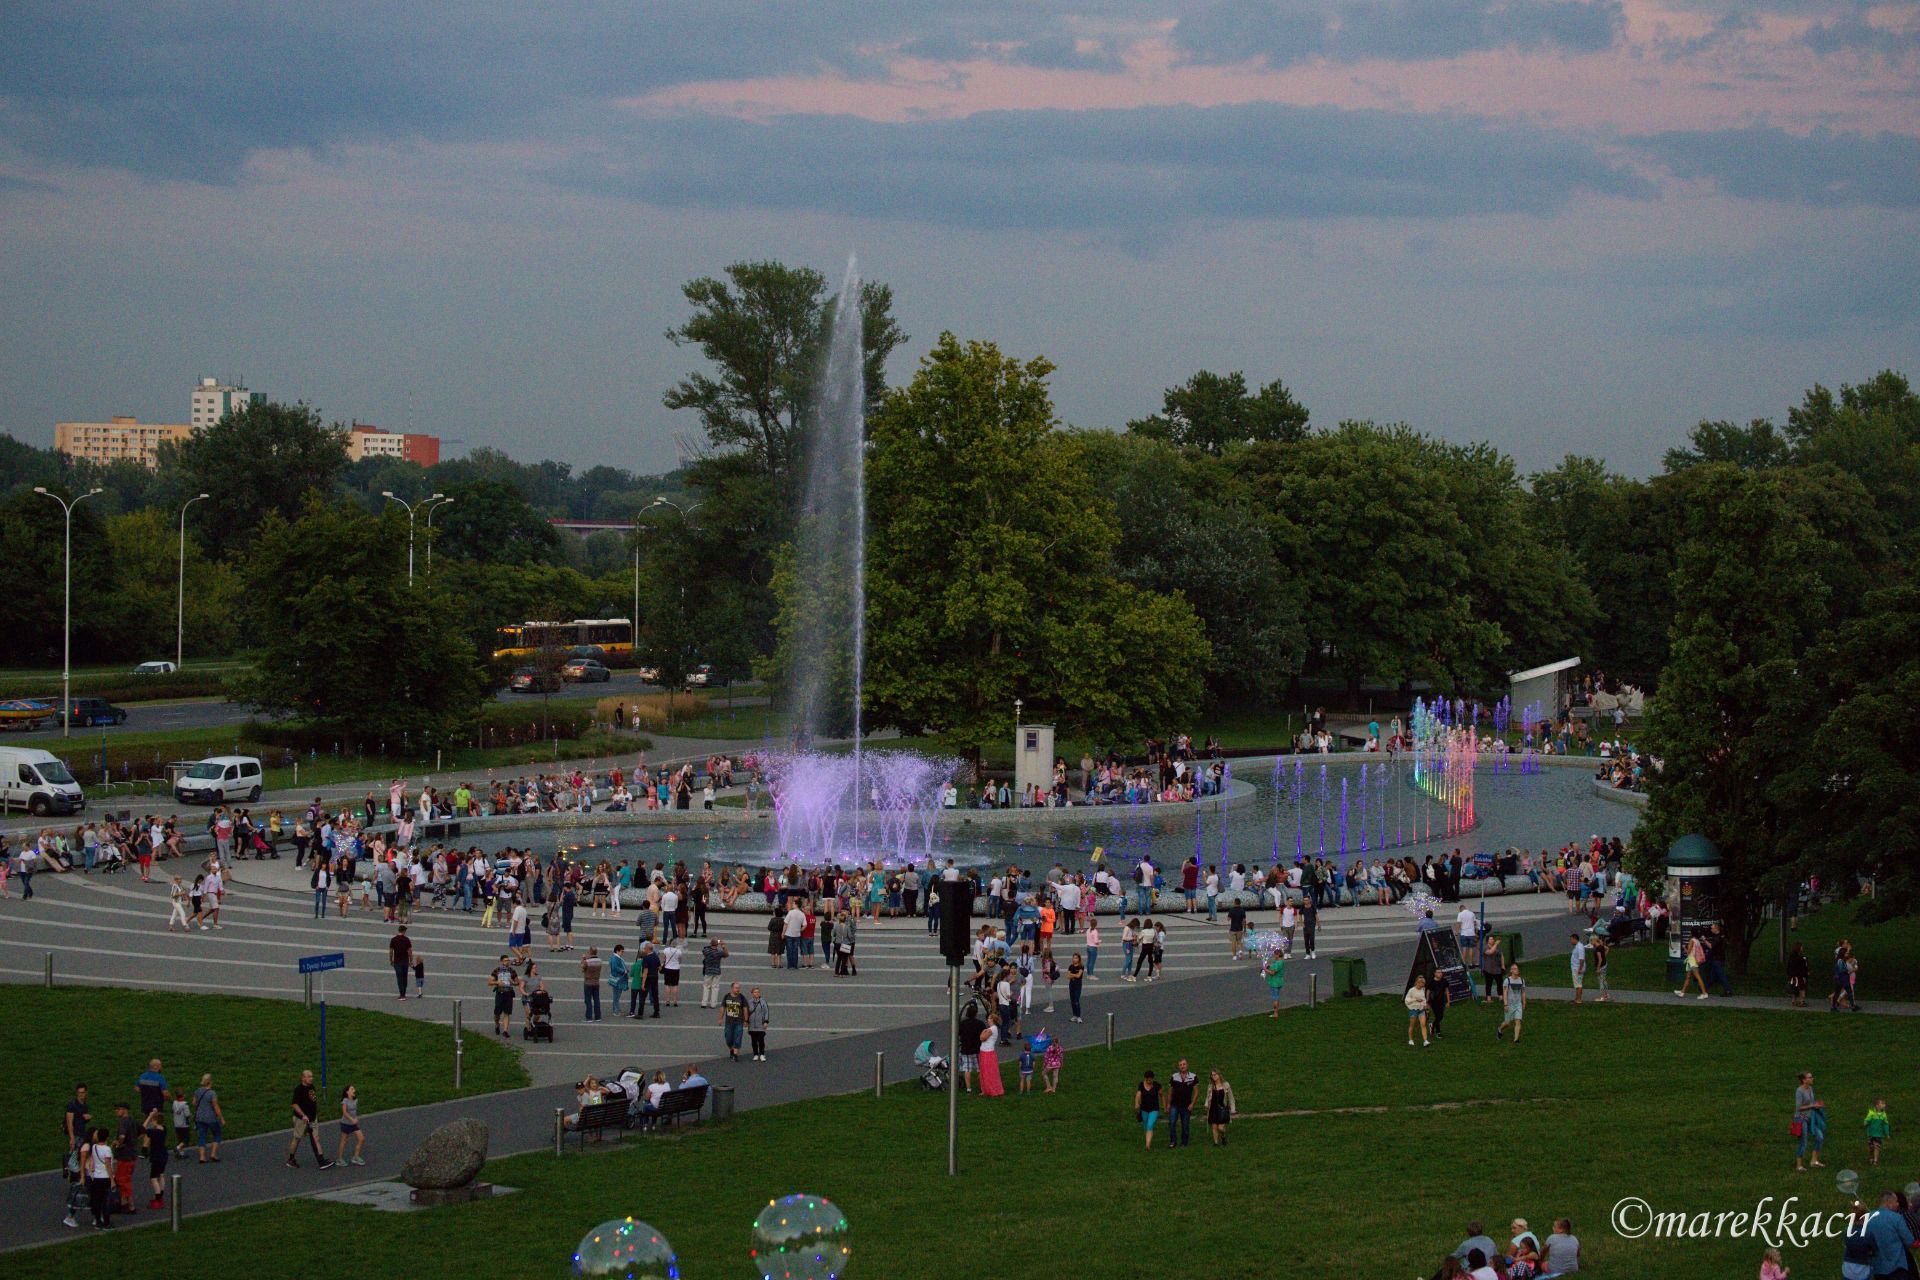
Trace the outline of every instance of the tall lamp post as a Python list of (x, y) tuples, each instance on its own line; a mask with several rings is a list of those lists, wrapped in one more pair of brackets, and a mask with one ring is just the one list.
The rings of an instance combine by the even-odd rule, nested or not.
[(433, 515), (439, 509), (455, 501), (454, 497), (443, 497), (436, 501), (429, 499), (422, 503), (422, 509), (426, 511), (426, 575), (431, 576), (432, 556), (432, 540), (431, 536)]
[(702, 504), (701, 500), (684, 507), (662, 496), (657, 497), (637, 514), (635, 520), (633, 611), (632, 621), (634, 646), (637, 651), (640, 624), (639, 615), (641, 548), (638, 517), (657, 507), (664, 506), (673, 508), (683, 519)]
[(71, 718), (70, 670), (71, 606), (71, 526), (73, 509), (79, 502), (103, 492), (100, 487), (94, 487), (68, 500), (42, 486), (35, 486), (34, 492), (51, 498), (62, 506), (65, 519), (65, 599), (63, 615), (62, 737), (70, 736)]
[[(412, 585), (414, 574), (414, 523), (417, 506), (398, 497), (391, 491), (382, 491), (382, 496), (391, 501), (399, 503), (406, 510), (409, 522), (408, 541), (408, 583)], [(443, 494), (436, 492), (419, 501), (418, 506), (422, 506), (444, 498)]]
[(182, 505), (179, 518), (179, 567), (177, 581), (177, 623), (176, 646), (176, 669), (183, 663), (184, 615), (184, 526), (187, 508), (196, 502), (211, 497), (209, 493), (200, 493)]

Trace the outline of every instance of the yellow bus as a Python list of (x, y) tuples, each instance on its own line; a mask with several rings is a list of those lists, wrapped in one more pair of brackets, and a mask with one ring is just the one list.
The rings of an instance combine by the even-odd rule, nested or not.
[(608, 653), (629, 653), (633, 646), (633, 627), (631, 619), (624, 618), (578, 619), (570, 621), (533, 621), (498, 627), (493, 654), (495, 658), (530, 656), (543, 648), (554, 647), (564, 650), (583, 645), (595, 646)]

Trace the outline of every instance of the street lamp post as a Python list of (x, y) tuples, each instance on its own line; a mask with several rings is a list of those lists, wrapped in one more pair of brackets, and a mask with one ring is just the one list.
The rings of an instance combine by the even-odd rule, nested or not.
[(62, 714), (62, 737), (70, 736), (71, 718), (70, 673), (71, 604), (71, 526), (73, 509), (79, 502), (102, 492), (101, 487), (94, 487), (70, 500), (66, 499), (42, 486), (35, 486), (34, 492), (51, 498), (62, 505), (65, 523), (63, 639)]
[(433, 545), (431, 535), (433, 515), (437, 510), (455, 501), (454, 497), (445, 497), (436, 502), (429, 499), (422, 503), (422, 509), (426, 510), (426, 575), (431, 575)]
[[(416, 513), (416, 505), (398, 497), (391, 491), (382, 491), (382, 496), (391, 501), (399, 503), (407, 512), (409, 522), (408, 543), (408, 583), (412, 585), (414, 574), (414, 521)], [(418, 502), (422, 506), (444, 498), (443, 494), (436, 492)]]
[(184, 525), (187, 508), (196, 502), (211, 497), (209, 493), (200, 493), (183, 504), (180, 510), (179, 523), (179, 566), (177, 582), (177, 623), (176, 646), (176, 669), (183, 663), (184, 616)]
[[(641, 547), (638, 535), (639, 523), (636, 515), (635, 526), (635, 556), (633, 608), (632, 624), (636, 643), (638, 638)], [(656, 507), (663, 506), (671, 507), (684, 519), (703, 502), (697, 501), (684, 507), (662, 496), (657, 497), (637, 514), (642, 515)]]

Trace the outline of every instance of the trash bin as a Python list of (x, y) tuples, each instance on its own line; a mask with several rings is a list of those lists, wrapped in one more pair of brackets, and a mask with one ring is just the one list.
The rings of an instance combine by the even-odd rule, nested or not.
[(1334, 993), (1341, 996), (1359, 996), (1368, 978), (1366, 963), (1362, 957), (1335, 957), (1332, 962), (1332, 973)]
[(729, 1119), (734, 1113), (735, 1091), (733, 1086), (721, 1085), (713, 1085), (710, 1090), (711, 1106), (711, 1117), (715, 1122)]

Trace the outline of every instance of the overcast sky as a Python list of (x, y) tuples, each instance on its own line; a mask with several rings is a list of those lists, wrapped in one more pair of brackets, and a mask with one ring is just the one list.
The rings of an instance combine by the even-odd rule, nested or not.
[(694, 362), (662, 336), (686, 315), (679, 284), (746, 258), (813, 264), (837, 280), (849, 252), (893, 289), (908, 341), (892, 372), (902, 380), (942, 328), (1055, 361), (1055, 400), (1064, 421), (1110, 427), (1156, 409), (1161, 389), (1204, 367), (1285, 380), (1323, 425), (1348, 417), (1403, 420), (1451, 439), (1490, 439), (1532, 470), (1579, 450), (1641, 474), (1699, 417), (1779, 416), (1809, 383), (1859, 381), (1888, 365), (1920, 373), (1920, 6), (1792, 0), (1056, 0), (681, 0), (600, 4), (9, 2), (0, 43), (0, 430), (45, 445), (55, 421), (121, 414), (184, 422), (191, 382), (210, 373), (347, 417), (574, 463), (667, 469), (692, 421), (661, 408), (661, 392)]

